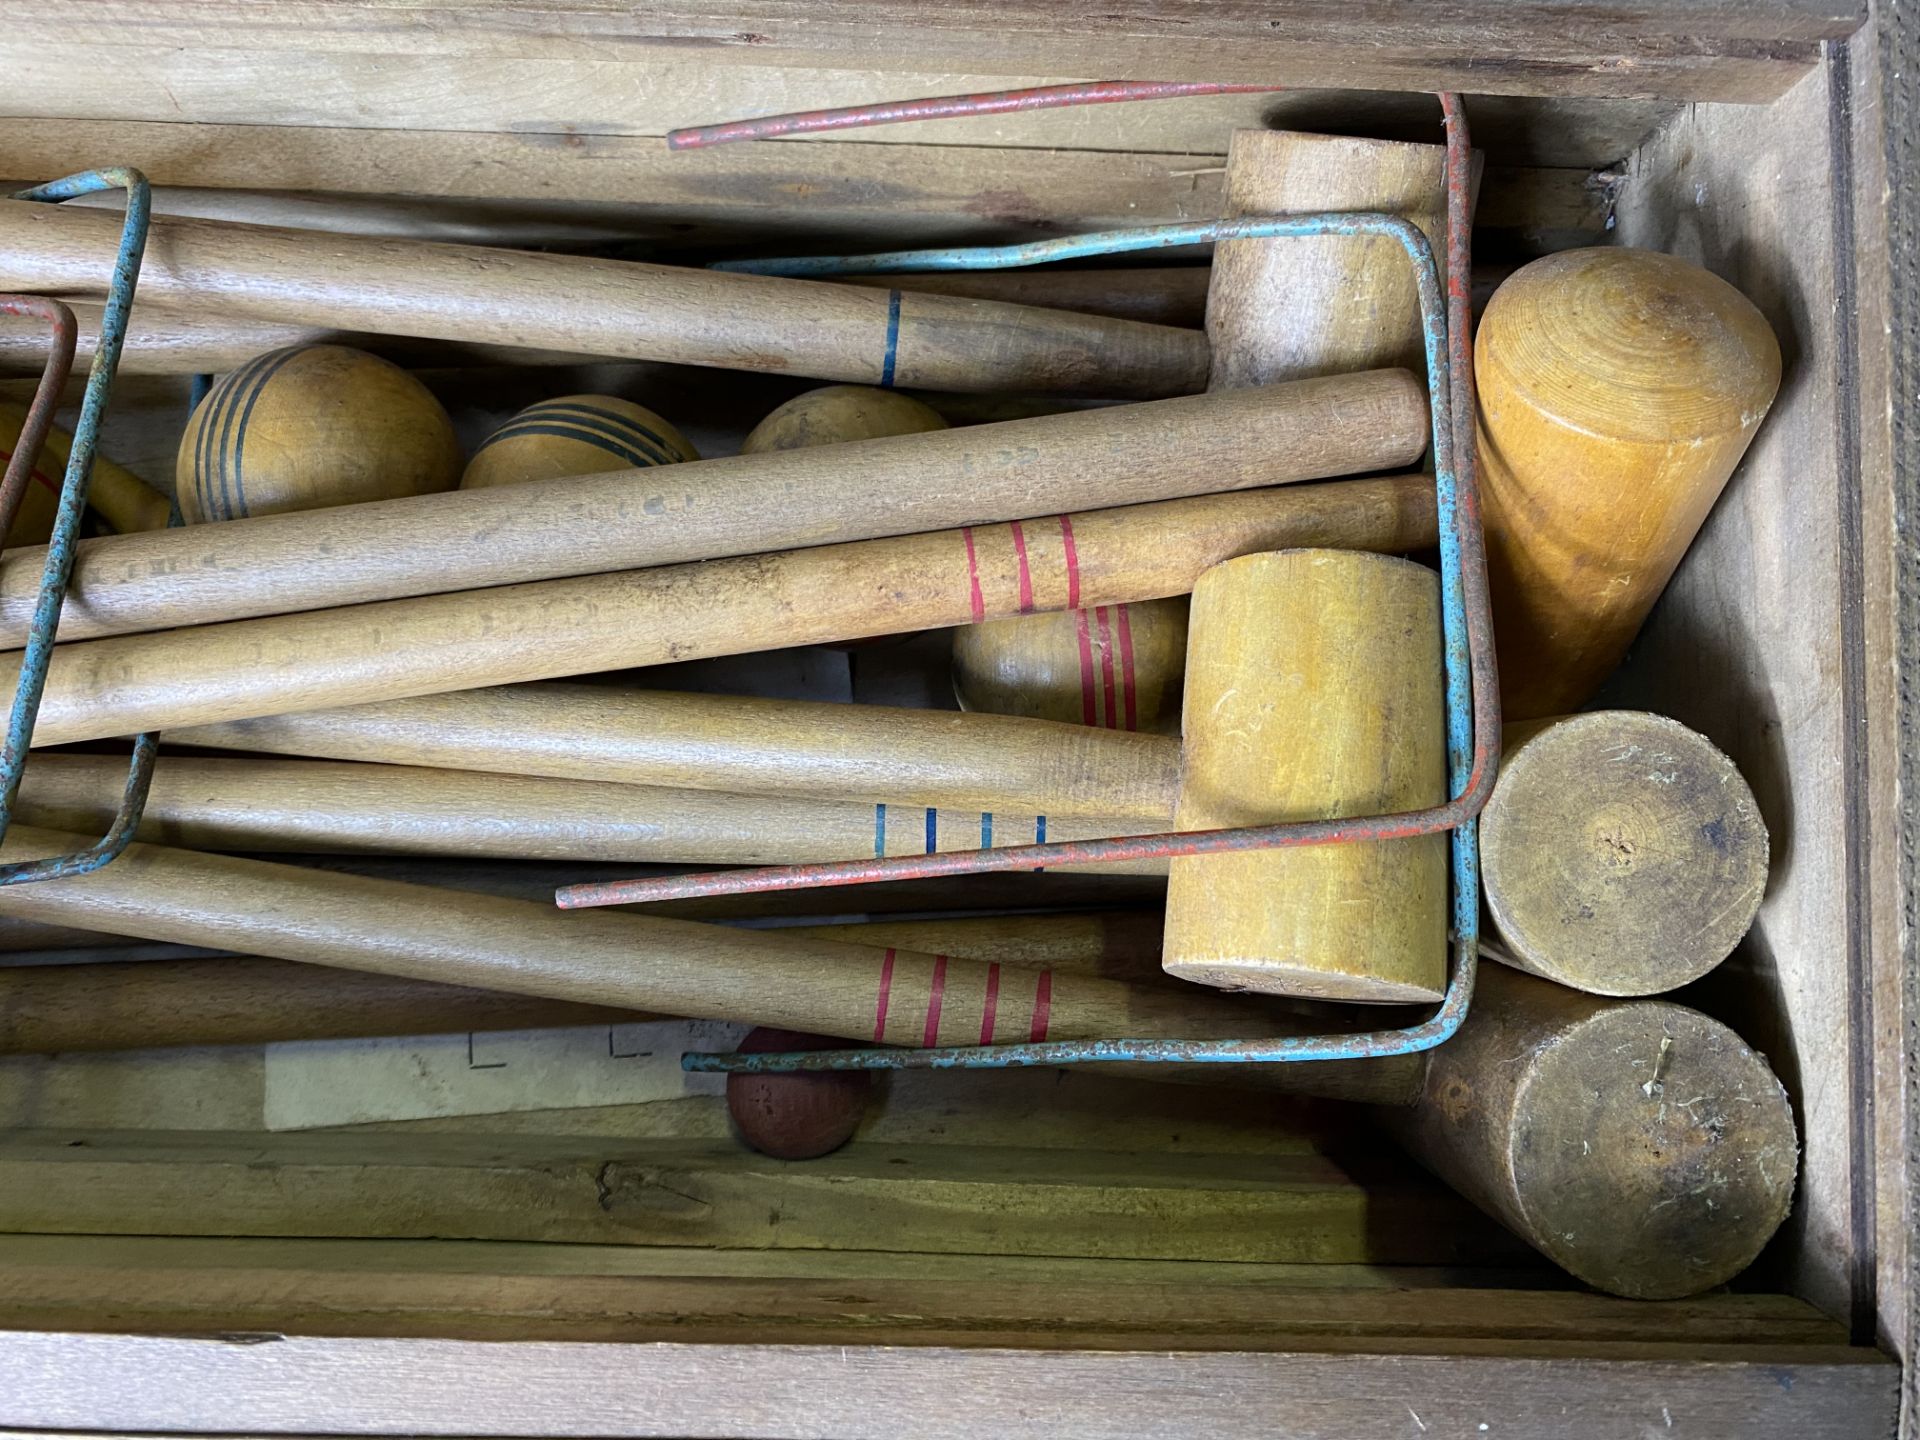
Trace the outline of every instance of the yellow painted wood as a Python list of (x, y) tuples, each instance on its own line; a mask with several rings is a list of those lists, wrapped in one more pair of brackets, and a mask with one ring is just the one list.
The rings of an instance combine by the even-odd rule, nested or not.
[(1540, 718), (1578, 708), (1617, 665), (1759, 428), (1781, 383), (1780, 346), (1757, 307), (1711, 272), (1676, 257), (1619, 246), (1563, 252), (1526, 265), (1499, 288), (1487, 308), (1476, 339), (1480, 474), (1503, 698), (1510, 719)]
[[(169, 523), (170, 507), (167, 498), (135, 474), (96, 450), (89, 484), (88, 507), (119, 533), (164, 530)], [(72, 436), (57, 425), (48, 430), (39, 462), (39, 473), (28, 493), (42, 495), (47, 506), (45, 525), (36, 529), (37, 538), (29, 543), (22, 536), (22, 520), (17, 520), (6, 544), (43, 543), (51, 531), (51, 509), (58, 486), (63, 482)], [(11, 453), (26, 414), (25, 407), (0, 401), (0, 465)]]
[(754, 427), (743, 443), (741, 453), (750, 455), (948, 429), (946, 420), (927, 405), (908, 396), (867, 386), (837, 385), (809, 391), (775, 408)]
[[(950, 625), (984, 611), (988, 617), (1019, 612), (1024, 572), (1040, 607), (1062, 607), (1074, 583), (1064, 556), (1065, 525), (1027, 526), (1024, 558), (1004, 525), (450, 594), (57, 646), (34, 738), (44, 744), (311, 709)], [(1432, 542), (1434, 497), (1421, 479), (1394, 478), (1086, 512), (1071, 517), (1080, 600), (1102, 604), (1181, 593), (1207, 563), (1304, 539), (1400, 550)], [(0, 667), (0, 694), (9, 686), (18, 660)]]
[(954, 692), (963, 709), (1024, 716), (1115, 729), (1167, 734), (1178, 733), (1187, 644), (1188, 598), (1177, 597), (1011, 618), (956, 628), (953, 634)]
[[(1176, 816), (1180, 829), (1194, 829), (1401, 812), (1444, 801), (1444, 705), (1437, 575), (1399, 558), (1304, 550), (1243, 557), (1207, 571), (1195, 588), (1186, 693), (1185, 764)], [(1444, 836), (1433, 836), (1175, 859), (1171, 868), (1163, 965), (1174, 976), (1222, 987), (1374, 1003), (1436, 999), (1445, 983), (1447, 889)]]
[(693, 445), (669, 422), (644, 406), (615, 396), (586, 394), (541, 401), (518, 412), (480, 444), (459, 480), (463, 490), (609, 471), (642, 469), (700, 459)]
[(321, 345), (262, 354), (217, 382), (186, 424), (176, 462), (176, 489), (183, 517), (191, 524), (324, 508), (451, 490), (459, 477), (460, 453), (449, 416), (422, 383), (390, 362), (343, 346)]
[(1730, 759), (1702, 735), (1664, 716), (1613, 709), (1506, 726), (1500, 777), (1479, 825), (1482, 886), (1495, 927), (1496, 958), (1567, 986), (1608, 996), (1644, 996), (1668, 991), (1697, 979), (1723, 961), (1749, 929), (1765, 892), (1770, 857), (1767, 827), (1751, 791)]

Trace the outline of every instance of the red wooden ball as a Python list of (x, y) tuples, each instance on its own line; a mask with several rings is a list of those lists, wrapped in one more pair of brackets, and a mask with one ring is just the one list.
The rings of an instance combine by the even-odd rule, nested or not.
[[(727, 1108), (740, 1138), (753, 1149), (774, 1158), (794, 1161), (821, 1157), (841, 1147), (852, 1137), (865, 1113), (871, 1089), (871, 1074), (863, 1071), (728, 1075)], [(764, 1027), (752, 1030), (739, 1044), (740, 1051), (759, 1053), (845, 1048), (842, 1040), (812, 1034)]]

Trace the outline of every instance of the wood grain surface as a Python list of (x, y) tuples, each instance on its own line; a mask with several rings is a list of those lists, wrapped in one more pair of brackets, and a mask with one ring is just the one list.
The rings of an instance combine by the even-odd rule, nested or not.
[[(1422, 477), (1395, 477), (1094, 511), (1026, 526), (992, 526), (386, 602), (56, 646), (34, 738), (45, 744), (774, 648), (898, 633), (1035, 610), (1153, 598), (1184, 592), (1207, 566), (1237, 554), (1294, 544), (1403, 550), (1425, 543), (1433, 533), (1433, 494)], [(507, 487), (466, 493), (472, 499), (515, 496)]]
[(178, 729), (174, 738), (192, 745), (348, 760), (606, 782), (952, 809), (1052, 816), (1124, 816), (1152, 822), (1170, 819), (1178, 781), (1179, 747), (1170, 737), (1130, 735), (1060, 722), (880, 706), (643, 691), (605, 686), (547, 684), (493, 688)]
[[(1438, 576), (1424, 567), (1398, 558), (1308, 549), (1236, 558), (1204, 573), (1194, 593), (1177, 826), (1187, 830), (1406, 812), (1442, 803), (1445, 788)], [(1173, 976), (1212, 986), (1366, 1003), (1416, 1003), (1440, 997), (1447, 963), (1445, 839), (1434, 834), (1401, 839), (1176, 858), (1171, 865), (1163, 967)]]
[[(144, 535), (105, 537), (81, 545), (61, 634), (74, 639), (817, 545), (1302, 481), (1408, 464), (1424, 447), (1424, 401), (1410, 374), (1382, 372), (1238, 395), (1044, 416), (952, 431), (871, 439), (822, 455), (804, 450), (552, 479), (536, 491), (468, 490)], [(0, 638), (23, 644), (45, 554), (28, 548), (0, 561)], [(243, 405), (218, 411), (221, 455), (245, 444), (247, 411)]]
[[(1303, 1021), (1209, 993), (1174, 994), (1083, 975), (1023, 971), (1006, 977), (991, 963), (607, 911), (561, 912), (548, 903), (501, 899), (136, 843), (110, 866), (94, 874), (12, 889), (0, 897), (0, 914), (67, 922), (80, 919), (146, 938), (210, 944), (233, 951), (580, 1002), (769, 1025), (873, 1043), (919, 1045), (987, 1043), (997, 1038), (1096, 1038), (1142, 1034), (1224, 1036), (1296, 1033)], [(1241, 1078), (1317, 1093), (1400, 1104), (1417, 1080), (1418, 1056), (1396, 1059), (1291, 1064)], [(6, 841), (12, 855), (56, 853), (72, 836), (15, 824)]]
[[(300, 759), (228, 759), (170, 756), (158, 760), (139, 831), (140, 838), (189, 848), (260, 853), (350, 851), (368, 853), (710, 865), (765, 864), (924, 854), (1026, 843), (1037, 833), (1063, 841), (1136, 833), (1145, 822), (1136, 818), (1028, 814), (696, 790), (446, 769)], [(119, 804), (127, 767), (121, 758), (55, 754), (36, 757), (15, 809), (21, 819), (50, 828), (104, 832)], [(1165, 873), (1165, 861), (1126, 861), (1090, 867), (1118, 873)]]
[[(162, 218), (153, 223), (139, 283), (147, 295), (164, 303), (219, 309), (261, 320), (590, 353), (809, 376), (817, 379), (967, 391), (1027, 391), (1143, 398), (1187, 393), (1205, 388), (1205, 342), (1188, 330), (987, 301), (629, 262)], [(109, 212), (4, 200), (0, 205), (0, 284), (31, 293), (105, 295), (121, 222)]]
[(1463, 1343), (1438, 1354), (1193, 1353), (1157, 1349), (1112, 1352), (864, 1346), (646, 1344), (630, 1347), (289, 1338), (270, 1344), (209, 1344), (205, 1340), (39, 1334), (13, 1337), (0, 1358), (1, 1422), (35, 1429), (124, 1430), (133, 1419), (156, 1431), (371, 1434), (516, 1432), (528, 1436), (681, 1437), (705, 1432), (783, 1440), (799, 1428), (854, 1440), (884, 1440), (908, 1432), (935, 1440), (975, 1437), (984, 1413), (1007, 1440), (1131, 1440), (1192, 1431), (1234, 1440), (1269, 1436), (1276, 1412), (1322, 1440), (1369, 1440), (1410, 1425), (1416, 1434), (1551, 1433), (1574, 1410), (1588, 1429), (1732, 1440), (1768, 1433), (1832, 1440), (1887, 1433), (1896, 1416), (1899, 1369), (1872, 1350), (1787, 1346), (1751, 1353), (1694, 1343), (1606, 1347), (1582, 1340), (1536, 1341), (1514, 1356)]

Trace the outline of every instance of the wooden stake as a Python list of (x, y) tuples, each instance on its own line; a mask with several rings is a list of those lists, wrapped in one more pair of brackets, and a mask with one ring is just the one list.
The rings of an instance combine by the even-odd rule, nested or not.
[(1525, 266), (1496, 291), (1476, 335), (1480, 478), (1505, 713), (1512, 719), (1538, 718), (1577, 709), (1617, 665), (1757, 431), (1781, 382), (1780, 346), (1756, 306), (1716, 275), (1672, 256), (1615, 246), (1564, 252)]
[[(622, 1023), (667, 1018), (654, 1014), (258, 957), (227, 957), (58, 966), (0, 967), (0, 1054), (43, 1054), (198, 1045), (226, 1045)], [(1157, 974), (1158, 917), (1125, 913), (971, 918), (783, 928), (782, 934), (940, 952), (979, 961), (1140, 980), (1142, 967)]]
[[(612, 912), (562, 912), (553, 907), (136, 843), (111, 865), (89, 875), (0, 890), (0, 915), (109, 925), (120, 932), (358, 970), (692, 1017), (737, 1020), (890, 1045), (977, 1044), (997, 1040), (1133, 1036), (1248, 1037), (1299, 1032), (1254, 1006), (1202, 992), (1171, 993), (1083, 975), (1001, 968), (977, 961)], [(1417, 1081), (1417, 1056), (1404, 1062), (1356, 1061), (1245, 1068), (1237, 1079), (1397, 1104)], [(71, 834), (15, 824), (5, 842), (7, 860), (61, 852), (77, 843)]]
[[(502, 858), (748, 865), (923, 854), (1028, 843), (1038, 833), (1054, 839), (1082, 839), (1132, 833), (1141, 822), (829, 801), (414, 767), (281, 759), (212, 759), (169, 755), (158, 760), (139, 835), (148, 840), (199, 849), (269, 853), (346, 851)], [(29, 823), (72, 830), (105, 829), (125, 787), (125, 762), (119, 757), (48, 754), (33, 757), (18, 800), (18, 815)], [(1165, 873), (1165, 861), (1140, 861), (1074, 868), (1121, 873)]]
[(1171, 739), (1106, 732), (1053, 722), (904, 708), (630, 690), (598, 685), (525, 685), (426, 696), (377, 704), (180, 728), (169, 733), (176, 742), (226, 749), (666, 787), (938, 808), (943, 811), (1009, 811), (993, 835), (998, 844), (1033, 838), (1012, 817), (1112, 816), (1164, 823), (1171, 818), (1178, 785), (1179, 745)]

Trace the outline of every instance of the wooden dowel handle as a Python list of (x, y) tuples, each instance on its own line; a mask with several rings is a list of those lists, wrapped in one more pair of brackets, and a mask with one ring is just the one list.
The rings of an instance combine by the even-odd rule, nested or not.
[[(1098, 394), (1118, 398), (1174, 395), (1204, 389), (1207, 364), (1205, 338), (1191, 330), (965, 298), (562, 255), (161, 217), (152, 224), (140, 280), (141, 293), (168, 306), (209, 306), (259, 320), (811, 376), (827, 380), (952, 390)], [(122, 217), (81, 207), (0, 200), (0, 290), (102, 296), (110, 279)]]
[[(1021, 527), (994, 526), (458, 593), (57, 646), (34, 739), (47, 744), (850, 638), (936, 627), (1029, 610), (1152, 598), (1187, 591), (1204, 568), (1233, 555), (1300, 544), (1399, 551), (1433, 542), (1433, 492), (1422, 477), (1397, 477), (1219, 496), (1055, 517)], [(17, 658), (0, 673), (0, 690), (10, 690)]]
[[(1382, 371), (1228, 397), (1208, 397), (1052, 415), (957, 430), (867, 440), (823, 450), (771, 453), (546, 480), (533, 490), (466, 489), (82, 542), (60, 633), (69, 640), (836, 543), (1028, 517), (1092, 507), (1107, 508), (1392, 468), (1415, 460), (1425, 445), (1424, 400), (1408, 372)], [(0, 555), (0, 644), (24, 644), (46, 555), (41, 548)], [(213, 420), (222, 437), (242, 429), (244, 387)]]

